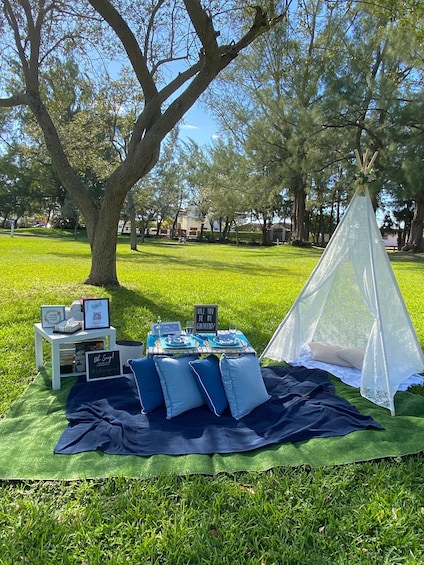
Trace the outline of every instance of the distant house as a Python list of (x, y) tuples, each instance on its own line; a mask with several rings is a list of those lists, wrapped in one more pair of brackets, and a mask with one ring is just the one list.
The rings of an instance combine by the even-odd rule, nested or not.
[(388, 249), (397, 250), (398, 248), (398, 236), (396, 235), (387, 235), (383, 237), (384, 244), (387, 250)]
[(193, 206), (188, 206), (187, 208), (181, 211), (179, 218), (179, 229), (183, 230), (186, 234), (186, 238), (196, 238), (201, 229), (201, 220), (199, 219), (197, 207)]
[(238, 229), (241, 231), (250, 232), (261, 232), (262, 230), (262, 225), (258, 222), (251, 222), (247, 223), (242, 223), (238, 225)]
[(270, 243), (285, 242), (289, 241), (291, 234), (290, 225), (285, 223), (280, 222), (278, 223), (273, 223), (269, 231), (269, 239)]

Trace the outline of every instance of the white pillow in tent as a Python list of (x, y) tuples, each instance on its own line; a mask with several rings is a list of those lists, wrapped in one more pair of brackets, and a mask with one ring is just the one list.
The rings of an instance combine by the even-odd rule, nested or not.
[(355, 347), (355, 348), (342, 347), (332, 344), (320, 342), (309, 342), (308, 345), (311, 351), (314, 360), (329, 364), (355, 368), (361, 371), (363, 362), (365, 350), (362, 348)]

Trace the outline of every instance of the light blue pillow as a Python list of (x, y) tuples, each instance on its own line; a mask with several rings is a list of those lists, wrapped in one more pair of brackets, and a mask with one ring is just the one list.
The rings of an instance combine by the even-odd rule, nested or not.
[(210, 355), (207, 357), (191, 361), (190, 364), (197, 379), (200, 390), (210, 410), (217, 416), (221, 416), (228, 406), (228, 402), (222, 380), (219, 365), (219, 358), (215, 355)]
[(160, 380), (152, 357), (144, 357), (146, 358), (133, 359), (129, 359), (128, 363), (134, 375), (137, 388), (143, 413), (147, 413), (165, 404)]
[(256, 355), (250, 354), (241, 355), (238, 357), (228, 357), (224, 354), (221, 358), (220, 363), (220, 368), (223, 384), (229, 404), (232, 416), (238, 420), (250, 413), (253, 409), (262, 404), (271, 398), (266, 389), (261, 372), (259, 361)]
[(185, 356), (179, 357), (159, 356), (155, 356), (154, 359), (159, 376), (165, 402), (167, 414), (167, 420), (191, 409), (201, 406), (205, 403), (197, 383), (189, 362), (197, 359), (197, 356)]

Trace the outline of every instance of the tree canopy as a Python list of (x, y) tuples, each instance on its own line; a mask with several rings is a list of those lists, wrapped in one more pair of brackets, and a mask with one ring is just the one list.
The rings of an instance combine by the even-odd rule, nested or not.
[[(376, 180), (372, 184), (372, 196), (376, 205), (383, 189), (398, 199), (412, 198), (415, 203), (417, 220), (424, 219), (421, 203), (423, 199), (421, 185), (412, 171), (419, 175), (420, 141), (422, 126), (423, 59), (421, 50), (424, 13), (422, 3), (412, 0), (387, 2), (327, 2), (319, 0), (305, 0), (291, 4), (287, 26), (275, 28), (255, 42), (247, 54), (237, 59), (234, 65), (219, 76), (211, 88), (208, 100), (229, 136), (236, 136), (249, 156), (271, 175), (275, 193), (289, 193), (293, 201), (293, 240), (303, 242), (308, 238), (307, 205), (339, 202), (345, 197), (356, 172), (354, 152), (377, 151)], [(414, 249), (420, 248), (416, 238), (422, 239), (422, 220), (412, 236)]]

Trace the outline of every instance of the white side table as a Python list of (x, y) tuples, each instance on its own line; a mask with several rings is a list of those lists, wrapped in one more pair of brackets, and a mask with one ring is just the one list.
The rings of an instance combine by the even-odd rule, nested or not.
[(60, 368), (60, 346), (63, 344), (73, 344), (98, 339), (106, 338), (108, 340), (107, 349), (114, 349), (116, 345), (116, 329), (112, 326), (108, 328), (100, 329), (81, 330), (72, 334), (68, 334), (54, 333), (52, 328), (43, 328), (41, 323), (34, 324), (35, 346), (35, 356), (36, 368), (38, 369), (44, 366), (42, 339), (46, 340), (51, 346), (52, 385), (53, 390), (57, 390), (61, 388), (61, 376), (76, 376), (83, 373), (70, 373), (65, 375), (61, 375)]

